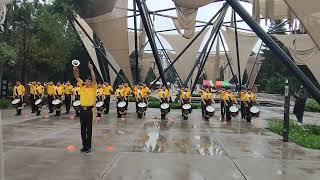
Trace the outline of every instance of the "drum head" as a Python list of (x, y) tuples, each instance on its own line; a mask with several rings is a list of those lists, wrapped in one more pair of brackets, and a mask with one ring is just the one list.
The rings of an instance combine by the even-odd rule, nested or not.
[(103, 106), (105, 104), (101, 101), (100, 101), (96, 103), (96, 107), (99, 108)]
[(52, 103), (53, 105), (57, 105), (61, 103), (61, 100), (57, 99), (53, 100)]
[(211, 113), (215, 111), (215, 110), (213, 106), (207, 106), (206, 109), (207, 112)]
[(234, 106), (232, 106), (229, 108), (230, 112), (234, 113), (238, 112), (238, 107)]
[(250, 112), (255, 114), (258, 113), (259, 113), (260, 109), (256, 106), (254, 106), (250, 108)]
[(18, 104), (21, 100), (19, 99), (15, 99), (12, 101), (12, 105), (14, 105)]
[(35, 105), (39, 105), (42, 101), (42, 99), (38, 99), (35, 101)]
[(146, 103), (142, 102), (138, 104), (138, 107), (143, 108), (144, 108), (148, 105)]
[(118, 107), (121, 108), (125, 107), (126, 106), (126, 102), (122, 101), (118, 103)]
[(165, 103), (164, 103), (162, 104), (161, 105), (161, 109), (168, 109), (169, 108), (169, 104)]
[(76, 107), (80, 106), (80, 101), (78, 100), (73, 102), (73, 106)]
[(191, 109), (191, 105), (189, 104), (185, 104), (181, 107), (186, 110), (187, 110)]

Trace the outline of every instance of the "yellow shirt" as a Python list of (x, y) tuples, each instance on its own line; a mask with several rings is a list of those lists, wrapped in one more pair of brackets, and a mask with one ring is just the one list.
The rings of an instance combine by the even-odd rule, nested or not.
[(115, 94), (117, 97), (123, 96), (123, 90), (118, 88), (117, 87)]
[(75, 96), (80, 96), (80, 88), (79, 87), (75, 87), (74, 90), (74, 92), (73, 92)]
[(104, 86), (103, 89), (103, 94), (108, 96), (112, 94), (113, 90), (111, 85), (107, 85), (109, 86)]
[(143, 87), (142, 89), (145, 94), (146, 92), (148, 96), (151, 92), (149, 88), (150, 87)]
[(55, 91), (55, 95), (60, 95), (60, 96), (64, 94), (64, 89), (63, 85), (61, 85), (57, 87), (56, 85)]
[(186, 91), (182, 91), (180, 94), (180, 98), (183, 99), (190, 99), (191, 97), (191, 92), (190, 91), (184, 92)]
[(44, 93), (44, 87), (41, 85), (37, 85), (36, 88), (36, 94), (39, 95), (43, 95)]
[(133, 92), (134, 96), (137, 96), (139, 89), (139, 87), (138, 86), (134, 86), (133, 88)]
[(53, 85), (47, 85), (47, 94), (50, 95), (54, 95), (55, 93), (55, 86)]
[(169, 90), (166, 89), (166, 90), (159, 89), (158, 94), (157, 94), (160, 99), (163, 98), (167, 99), (168, 98), (170, 97), (170, 93)]
[(35, 90), (36, 92), (36, 86), (33, 84), (32, 84), (28, 87), (30, 87), (30, 94), (35, 95), (36, 94)]
[(70, 95), (73, 94), (74, 89), (72, 85), (65, 85), (64, 87), (65, 91), (65, 95), (66, 94)]
[(252, 91), (249, 95), (250, 100), (254, 102), (256, 102), (256, 96)]
[(89, 87), (84, 86), (82, 80), (79, 81), (80, 93), (80, 102), (81, 106), (93, 106), (95, 105), (97, 90), (97, 85), (96, 83)]
[(103, 87), (99, 87), (97, 90), (97, 96), (102, 96), (103, 94), (104, 88)]
[(125, 96), (129, 96), (131, 92), (132, 92), (130, 87), (124, 87), (123, 90), (123, 95)]
[(16, 86), (18, 85), (14, 86), (13, 91), (13, 96), (24, 96), (25, 92), (25, 87), (24, 86), (20, 84), (21, 85)]
[(246, 101), (246, 102), (250, 101), (250, 97), (248, 93), (244, 92), (240, 94), (240, 100), (242, 101)]
[(204, 100), (212, 100), (213, 96), (211, 92), (204, 92), (203, 94), (202, 92), (201, 99)]

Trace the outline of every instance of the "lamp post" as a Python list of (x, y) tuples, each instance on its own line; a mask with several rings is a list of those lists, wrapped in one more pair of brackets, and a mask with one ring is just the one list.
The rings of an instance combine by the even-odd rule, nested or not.
[(285, 84), (285, 89), (284, 96), (285, 94), (284, 111), (284, 117), (283, 134), (283, 140), (284, 142), (288, 142), (289, 136), (289, 119), (290, 107), (290, 103), (289, 86), (288, 79), (286, 79)]

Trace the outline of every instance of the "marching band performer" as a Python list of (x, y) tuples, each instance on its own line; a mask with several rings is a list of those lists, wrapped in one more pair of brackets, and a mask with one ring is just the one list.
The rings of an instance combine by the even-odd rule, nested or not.
[(250, 109), (256, 102), (256, 100), (257, 98), (255, 94), (252, 90), (253, 89), (248, 89), (248, 93), (247, 94), (248, 98), (247, 109), (246, 114), (247, 112), (247, 119), (246, 117), (247, 122), (251, 122), (252, 116), (251, 118)]
[(169, 103), (170, 99), (170, 93), (166, 86), (163, 85), (161, 89), (158, 90), (158, 95), (157, 93), (160, 103), (160, 104), (165, 103)]
[(32, 82), (31, 82), (27, 85), (29, 85), (29, 92), (30, 102), (31, 108), (31, 112), (34, 113), (36, 112), (35, 107), (35, 103), (34, 105), (35, 101), (35, 92), (36, 94), (35, 90), (36, 86), (36, 82), (34, 81)]
[[(74, 101), (80, 100), (80, 87), (78, 83), (77, 84), (77, 85), (74, 89), (73, 93), (74, 99)], [(79, 117), (80, 115), (80, 109), (78, 108), (75, 109), (76, 113), (76, 117)]]
[(246, 117), (246, 112), (247, 110), (246, 111), (247, 104), (246, 106), (247, 102), (246, 104), (247, 98), (247, 93), (246, 91), (242, 89), (240, 93), (241, 110), (241, 119), (245, 119)]
[[(180, 97), (181, 107), (185, 104), (191, 104), (191, 92), (188, 88), (184, 88), (182, 89), (181, 89), (180, 93)], [(182, 113), (183, 113), (183, 109), (181, 108), (182, 109)]]
[(128, 86), (128, 83), (125, 83), (123, 89), (123, 93), (126, 103), (126, 111), (128, 108), (128, 98), (132, 92), (131, 88)]
[(237, 104), (237, 102), (236, 97), (232, 94), (231, 89), (232, 88), (228, 88), (228, 89), (225, 95), (226, 111), (226, 121), (229, 122), (230, 122), (232, 118), (230, 110), (230, 108), (233, 104)]
[(221, 121), (224, 121), (225, 120), (226, 112), (226, 93), (225, 89), (222, 89), (220, 92), (220, 101)]
[[(35, 102), (40, 99), (42, 100), (44, 93), (44, 86), (38, 81), (36, 82), (35, 93)], [(42, 105), (42, 101), (41, 100), (40, 104), (35, 104), (35, 107), (36, 115), (39, 116), (41, 112)]]
[(110, 97), (113, 92), (113, 88), (112, 87), (109, 83), (105, 82), (103, 88), (103, 95), (105, 96), (104, 103), (105, 109), (104, 113), (107, 114), (109, 113), (110, 105)]
[(55, 88), (55, 92), (54, 99), (59, 99), (61, 101), (60, 104), (56, 105), (55, 109), (56, 111), (56, 115), (54, 116), (60, 116), (61, 114), (61, 109), (63, 100), (64, 92), (64, 86), (59, 82), (58, 81)]
[(151, 91), (149, 87), (145, 84), (143, 84), (142, 91), (143, 96), (145, 97), (145, 101), (148, 102), (148, 98), (151, 93)]
[[(102, 84), (100, 83), (98, 83), (97, 92), (97, 102), (104, 101), (104, 95), (103, 93), (104, 89)], [(102, 112), (103, 108), (102, 110), (99, 108), (97, 108), (97, 117), (101, 117)]]
[(21, 115), (21, 114), (23, 107), (24, 98), (25, 92), (25, 88), (21, 83), (20, 81), (16, 81), (16, 84), (13, 89), (13, 99), (20, 99), (19, 103), (17, 104), (16, 111), (17, 111), (16, 115)]
[(92, 124), (94, 120), (93, 108), (95, 104), (97, 89), (96, 77), (93, 69), (93, 65), (89, 62), (88, 67), (90, 71), (91, 77), (87, 78), (84, 83), (80, 77), (80, 73), (79, 70), (75, 65), (73, 68), (73, 72), (74, 76), (78, 83), (80, 88), (80, 114), (81, 132), (82, 144), (83, 148), (79, 151), (89, 153), (91, 152), (92, 130)]
[(54, 99), (55, 89), (55, 85), (54, 87), (53, 81), (49, 81), (46, 85), (46, 86), (48, 97), (47, 101), (48, 100), (49, 113), (53, 113), (53, 111), (54, 111), (52, 102)]
[(139, 103), (137, 99), (138, 93), (140, 92), (141, 88), (141, 86), (140, 88), (141, 84), (136, 84), (138, 85), (133, 85), (132, 90), (133, 88), (133, 94), (135, 98), (135, 100), (136, 112), (138, 112), (138, 103)]
[(70, 82), (71, 81), (67, 81), (65, 85), (64, 84), (65, 102), (64, 100), (66, 110), (66, 114), (69, 114), (71, 105), (72, 96), (74, 89)]
[(205, 115), (206, 107), (212, 104), (213, 100), (213, 96), (212, 93), (211, 93), (209, 88), (205, 88), (205, 92), (202, 92), (201, 98), (201, 102), (202, 116), (204, 119)]
[[(116, 90), (115, 93), (117, 100), (117, 104), (119, 103), (120, 102), (125, 100), (124, 97), (124, 95), (123, 84), (120, 84)], [(118, 106), (118, 104), (117, 107), (117, 118), (120, 118), (121, 117), (120, 110)]]

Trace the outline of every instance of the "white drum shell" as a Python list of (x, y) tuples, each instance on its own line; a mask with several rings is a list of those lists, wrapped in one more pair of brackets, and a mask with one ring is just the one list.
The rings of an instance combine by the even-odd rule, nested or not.
[(100, 101), (96, 103), (96, 107), (99, 108), (103, 106), (104, 104), (104, 102)]
[(78, 100), (73, 102), (73, 106), (76, 107), (80, 106), (80, 101)]
[(185, 110), (188, 110), (192, 108), (193, 107), (189, 104), (185, 104), (181, 107)]
[(19, 99), (15, 99), (12, 101), (12, 105), (14, 105), (18, 104), (21, 100)]
[(38, 99), (35, 101), (35, 105), (37, 105), (41, 104), (42, 100), (43, 99)]
[(169, 104), (165, 103), (164, 103), (162, 104), (161, 105), (161, 109), (165, 110), (169, 108)]
[(57, 105), (61, 103), (61, 100), (57, 99), (53, 100), (52, 103), (53, 105)]
[(122, 108), (126, 106), (126, 102), (122, 101), (120, 102), (116, 105), (120, 108)]

